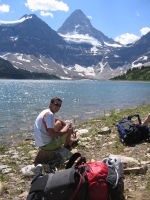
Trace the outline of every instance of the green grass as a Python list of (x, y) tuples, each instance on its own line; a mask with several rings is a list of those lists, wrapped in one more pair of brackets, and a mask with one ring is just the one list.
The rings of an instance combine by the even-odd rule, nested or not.
[(8, 150), (8, 146), (5, 145), (5, 144), (2, 144), (1, 148), (0, 146), (0, 153), (1, 155)]
[(146, 189), (150, 191), (150, 180), (149, 178), (146, 186)]

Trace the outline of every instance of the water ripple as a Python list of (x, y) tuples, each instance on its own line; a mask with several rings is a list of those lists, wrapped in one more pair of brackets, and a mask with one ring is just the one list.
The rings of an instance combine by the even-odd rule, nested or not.
[(0, 135), (9, 134), (16, 134), (33, 133), (34, 122), (38, 114), (44, 109), (49, 107), (49, 102), (52, 97), (57, 96), (63, 99), (63, 103), (59, 113), (55, 116), (63, 118), (64, 120), (69, 119), (74, 119), (76, 122), (87, 121), (92, 118), (97, 117), (102, 114), (105, 109), (107, 113), (114, 108), (117, 110), (124, 108), (130, 108), (135, 107), (139, 104), (140, 105), (150, 103), (150, 83), (134, 82), (121, 82), (99, 81), (91, 81), (87, 80), (77, 81), (61, 81), (27, 80), (0, 80), (0, 111), (1, 115), (0, 122), (0, 129), (1, 127)]

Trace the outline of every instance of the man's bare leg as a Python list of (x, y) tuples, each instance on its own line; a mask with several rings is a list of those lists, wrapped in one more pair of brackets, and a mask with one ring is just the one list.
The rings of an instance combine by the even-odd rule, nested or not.
[(54, 125), (54, 129), (57, 133), (58, 132), (63, 128), (62, 123), (58, 120), (57, 120)]
[[(64, 145), (64, 146), (68, 146), (67, 145), (71, 146), (74, 141), (74, 140), (71, 139), (71, 134), (73, 133), (73, 129), (68, 129), (68, 130), (66, 134), (66, 141)], [(61, 131), (62, 127), (63, 128), (62, 124), (58, 119), (55, 123), (54, 128), (56, 132)]]

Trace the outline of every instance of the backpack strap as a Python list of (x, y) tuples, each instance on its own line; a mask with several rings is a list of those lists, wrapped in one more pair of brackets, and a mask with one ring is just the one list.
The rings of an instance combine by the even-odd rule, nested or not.
[(33, 200), (35, 196), (35, 193), (31, 193), (30, 195), (29, 193), (26, 200)]
[(85, 183), (85, 179), (83, 177), (80, 173), (76, 172), (75, 175), (75, 177), (80, 176), (80, 180), (77, 188), (74, 193), (70, 199), (70, 200), (74, 200), (75, 198), (78, 194), (80, 190), (82, 185)]
[(141, 125), (141, 120), (139, 114), (132, 114), (128, 116), (128, 120), (130, 120), (134, 117), (137, 117), (138, 119), (139, 124)]
[(77, 152), (73, 154), (70, 158), (66, 166), (66, 169), (71, 168), (77, 159), (78, 157), (79, 159), (76, 164), (75, 167), (81, 164), (82, 163), (86, 163), (86, 158), (82, 156), (82, 154), (78, 152)]

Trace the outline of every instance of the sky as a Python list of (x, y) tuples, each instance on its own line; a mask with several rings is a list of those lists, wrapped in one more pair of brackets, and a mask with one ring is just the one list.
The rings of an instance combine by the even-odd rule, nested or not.
[(0, 0), (0, 21), (15, 21), (20, 19), (23, 15), (28, 14), (34, 14), (42, 20), (46, 22), (53, 30), (57, 31), (62, 25), (69, 16), (77, 9), (81, 9), (84, 14), (88, 17), (93, 27), (101, 32), (108, 37), (113, 39), (118, 42), (122, 44), (127, 44), (135, 41), (150, 31), (150, 0), (60, 0), (62, 1), (54, 0)]

